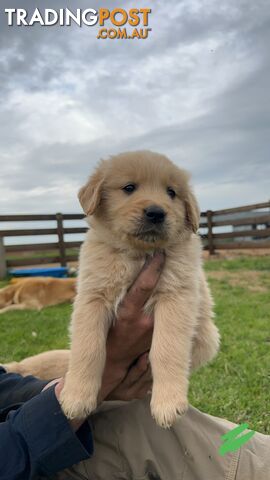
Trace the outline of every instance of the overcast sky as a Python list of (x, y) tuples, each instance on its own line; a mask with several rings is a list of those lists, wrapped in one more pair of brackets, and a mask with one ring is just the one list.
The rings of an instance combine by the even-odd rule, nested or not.
[[(64, 212), (79, 212), (80, 208), (77, 198), (77, 191), (100, 158), (110, 154), (128, 150), (149, 149), (163, 153), (192, 173), (194, 187), (202, 209), (215, 209), (265, 201), (270, 198), (269, 124), (270, 104), (270, 6), (268, 0), (228, 0), (221, 2), (210, 0), (133, 1), (127, 2), (84, 0), (71, 1), (45, 0), (0, 0), (0, 173), (1, 213)], [(3, 8), (24, 6), (30, 13), (35, 7), (48, 8), (151, 7), (150, 24), (152, 31), (147, 40), (96, 40), (97, 27), (8, 27)]]

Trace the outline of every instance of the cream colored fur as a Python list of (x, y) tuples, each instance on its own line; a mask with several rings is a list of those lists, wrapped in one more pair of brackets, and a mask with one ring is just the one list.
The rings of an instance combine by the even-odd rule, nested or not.
[(39, 378), (43, 380), (51, 380), (57, 378), (63, 377), (66, 373), (68, 368), (69, 357), (70, 353), (69, 350), (53, 350), (51, 351), (43, 352), (39, 354), (26, 358), (18, 362), (13, 362), (3, 365), (7, 372), (17, 373), (23, 376), (32, 375)]
[(13, 310), (22, 310), (26, 309), (41, 310), (42, 308), (73, 300), (76, 293), (76, 279), (74, 278), (65, 279), (46, 277), (35, 277), (33, 278), (29, 278), (19, 279), (6, 287), (0, 289), (0, 314)]
[[(152, 254), (157, 250), (164, 250), (166, 255), (165, 266), (158, 284), (145, 307), (145, 311), (154, 313), (154, 329), (150, 357), (153, 379), (151, 411), (158, 424), (164, 427), (170, 427), (179, 415), (187, 410), (188, 379), (191, 368), (196, 368), (213, 358), (219, 347), (219, 333), (212, 320), (212, 301), (202, 268), (200, 241), (196, 233), (199, 226), (199, 208), (190, 187), (188, 174), (177, 167), (163, 155), (145, 151), (124, 153), (102, 162), (84, 187), (79, 191), (79, 197), (91, 227), (81, 248), (79, 263), (78, 292), (74, 304), (71, 329), (71, 355), (69, 368), (61, 398), (62, 408), (69, 418), (86, 416), (96, 408), (106, 356), (106, 340), (108, 331), (117, 314), (117, 309), (129, 287), (137, 276), (148, 254)], [(165, 228), (158, 233), (154, 232), (143, 233), (143, 211), (151, 205), (161, 206), (166, 213)], [(136, 184), (136, 190), (129, 195), (122, 188), (129, 183)], [(167, 187), (173, 188), (176, 194), (174, 199), (168, 195)]]

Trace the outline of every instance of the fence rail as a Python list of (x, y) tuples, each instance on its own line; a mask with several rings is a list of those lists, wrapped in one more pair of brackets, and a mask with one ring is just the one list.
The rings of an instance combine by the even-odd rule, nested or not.
[[(15, 267), (58, 263), (62, 266), (66, 266), (70, 262), (75, 262), (78, 258), (78, 251), (82, 241), (69, 241), (65, 240), (66, 235), (83, 234), (87, 231), (86, 227), (65, 226), (65, 221), (76, 221), (84, 219), (84, 214), (69, 214), (55, 213), (57, 214), (25, 215), (0, 215), (0, 279), (6, 275), (9, 267)], [(210, 254), (214, 254), (216, 250), (261, 248), (270, 249), (270, 201), (266, 202), (220, 210), (202, 212), (200, 226), (204, 249), (208, 250)], [(49, 236), (50, 235), (56, 236), (58, 241), (39, 243), (33, 243), (32, 239), (26, 244), (20, 243), (12, 245), (6, 244), (5, 238), (9, 239), (19, 237)], [(36, 222), (45, 222), (44, 228), (21, 228), (17, 229), (7, 228), (1, 229), (1, 223), (24, 222)], [(46, 228), (46, 221), (55, 222), (55, 226), (51, 228)], [(223, 231), (227, 229), (231, 231)]]

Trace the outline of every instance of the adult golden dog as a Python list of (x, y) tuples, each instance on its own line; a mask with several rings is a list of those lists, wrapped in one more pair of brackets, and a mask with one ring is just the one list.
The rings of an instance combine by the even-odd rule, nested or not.
[(8, 311), (28, 309), (40, 310), (45, 307), (59, 304), (67, 301), (71, 301), (74, 299), (76, 292), (76, 278), (63, 279), (47, 277), (36, 277), (32, 278), (16, 279), (16, 282), (1, 289), (0, 290), (0, 314)]
[(18, 362), (14, 361), (3, 365), (7, 372), (12, 373), (10, 372), (17, 373), (23, 376), (32, 375), (39, 378), (43, 380), (50, 380), (64, 376), (66, 374), (68, 367), (69, 356), (70, 354), (69, 350), (53, 350), (51, 351), (46, 351), (30, 357), (28, 357)]
[(197, 232), (200, 217), (198, 205), (189, 185), (189, 176), (163, 155), (146, 151), (120, 154), (102, 162), (79, 193), (79, 199), (91, 227), (81, 248), (79, 265), (78, 291), (74, 304), (71, 329), (72, 342), (69, 368), (61, 398), (62, 408), (68, 417), (83, 417), (93, 411), (96, 407), (105, 362), (107, 333), (116, 315), (118, 306), (143, 265), (146, 256), (158, 250), (165, 251), (166, 259), (165, 267), (158, 284), (145, 307), (145, 312), (154, 312), (154, 332), (149, 356), (153, 375), (153, 386), (151, 402), (151, 412), (158, 424), (164, 427), (170, 427), (179, 414), (184, 413), (188, 406), (188, 379), (190, 370), (204, 364), (217, 353), (219, 342), (219, 333), (212, 320), (212, 302), (201, 264), (201, 247)]

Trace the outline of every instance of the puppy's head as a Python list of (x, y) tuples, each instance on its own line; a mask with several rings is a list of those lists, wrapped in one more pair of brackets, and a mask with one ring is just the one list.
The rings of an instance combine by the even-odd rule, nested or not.
[(199, 224), (199, 209), (195, 198), (189, 186), (189, 177), (187, 173), (180, 169), (164, 156), (156, 153), (145, 151), (140, 151), (121, 154), (102, 161), (87, 183), (79, 192), (79, 199), (85, 213), (92, 218), (91, 224), (95, 228), (106, 229), (107, 233), (114, 239), (139, 249), (148, 249), (163, 248), (178, 241), (184, 233), (197, 231)]

